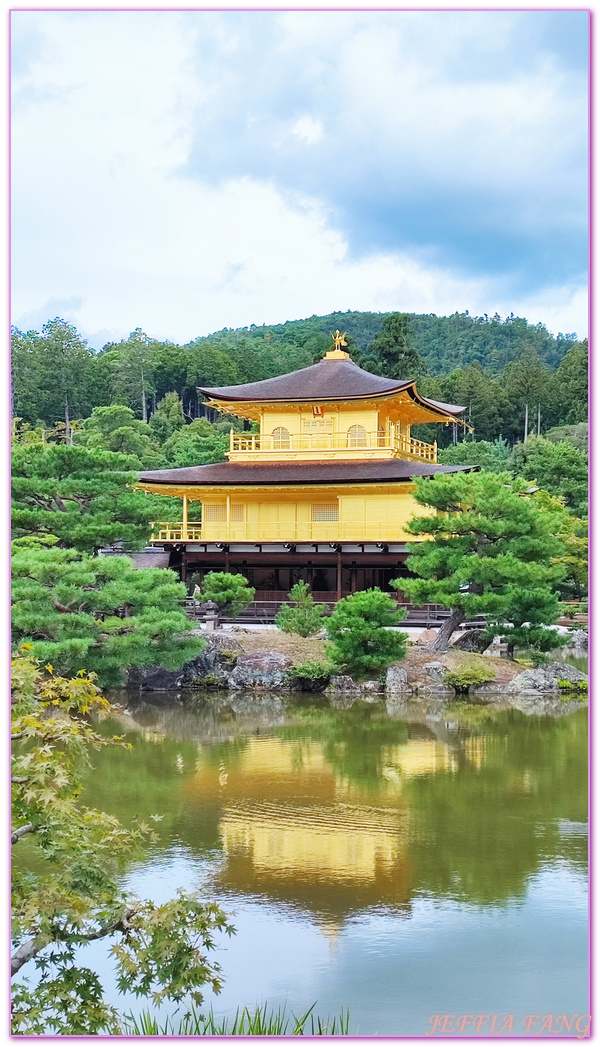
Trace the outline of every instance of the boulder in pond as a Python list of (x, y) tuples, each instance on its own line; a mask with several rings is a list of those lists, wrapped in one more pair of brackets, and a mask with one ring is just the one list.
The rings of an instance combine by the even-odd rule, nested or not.
[(439, 661), (433, 661), (425, 664), (424, 668), (427, 676), (435, 683), (444, 683), (445, 677), (447, 670), (444, 664)]
[(568, 646), (580, 650), (588, 650), (588, 633), (580, 629), (571, 631), (568, 638)]
[(231, 636), (220, 632), (214, 632), (205, 636), (206, 646), (203, 651), (183, 667), (183, 679), (182, 683), (184, 687), (198, 687), (207, 686), (228, 687), (229, 678), (237, 662), (243, 651), (241, 644)]
[(516, 676), (505, 688), (507, 694), (521, 696), (534, 696), (546, 694), (557, 694), (561, 692), (558, 682), (560, 680), (566, 680), (575, 685), (582, 681), (587, 681), (587, 676), (579, 670), (574, 667), (562, 662), (552, 662), (538, 667), (526, 670)]
[(184, 668), (172, 671), (159, 666), (133, 667), (127, 671), (126, 686), (127, 690), (140, 692), (149, 691), (171, 691), (180, 689), (183, 682)]
[(228, 678), (228, 688), (233, 689), (249, 689), (258, 688), (266, 690), (275, 690), (283, 688), (289, 688), (289, 679), (287, 671), (292, 664), (292, 660), (280, 652), (271, 650), (265, 650), (241, 655), (237, 660), (234, 668)]
[(360, 694), (360, 686), (350, 675), (337, 675), (331, 677), (330, 686), (333, 690), (345, 693), (349, 693)]
[(385, 688), (387, 692), (401, 692), (408, 690), (408, 675), (406, 669), (396, 663), (388, 667), (386, 675)]

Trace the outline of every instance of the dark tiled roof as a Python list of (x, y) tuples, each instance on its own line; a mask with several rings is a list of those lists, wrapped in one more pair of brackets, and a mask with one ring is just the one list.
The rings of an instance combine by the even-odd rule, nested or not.
[(411, 380), (388, 379), (365, 371), (349, 359), (323, 359), (315, 364), (284, 375), (252, 383), (216, 388), (201, 388), (200, 392), (217, 399), (243, 401), (283, 401), (332, 400), (383, 394), (400, 390), (412, 384)]
[(200, 388), (200, 392), (217, 400), (228, 401), (301, 402), (342, 400), (386, 395), (406, 389), (415, 400), (448, 414), (460, 414), (466, 407), (443, 403), (421, 396), (416, 390), (413, 380), (389, 379), (365, 371), (349, 359), (323, 359), (315, 364), (281, 376), (256, 382), (217, 388)]
[(230, 462), (191, 467), (153, 471), (140, 474), (140, 483), (189, 484), (201, 486), (224, 485), (273, 485), (309, 483), (324, 484), (364, 482), (377, 483), (409, 481), (413, 477), (432, 476), (440, 472), (448, 473), (478, 469), (472, 466), (447, 466), (424, 462), (409, 462), (397, 459), (379, 461), (375, 460), (357, 462), (351, 460), (283, 463), (275, 462), (264, 463)]
[(449, 404), (431, 399), (424, 396), (419, 397), (427, 403), (450, 414), (459, 414), (466, 410), (466, 406), (461, 406)]

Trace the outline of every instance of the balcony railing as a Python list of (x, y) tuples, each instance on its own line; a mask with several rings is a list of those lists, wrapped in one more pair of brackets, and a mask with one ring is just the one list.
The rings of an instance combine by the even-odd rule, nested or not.
[(437, 443), (431, 445), (404, 435), (382, 431), (364, 431), (357, 434), (338, 434), (322, 432), (298, 435), (292, 434), (285, 438), (280, 435), (239, 434), (230, 430), (230, 453), (253, 453), (251, 454), (314, 452), (316, 456), (321, 452), (331, 450), (353, 452), (364, 450), (383, 449), (392, 450), (407, 458), (433, 462), (437, 462)]
[(151, 541), (162, 542), (175, 542), (198, 541), (202, 539), (202, 526), (201, 522), (192, 522), (188, 521), (187, 523), (181, 522), (174, 523), (164, 522), (155, 522), (151, 523), (152, 529)]
[(209, 523), (203, 529), (199, 523), (188, 523), (187, 527), (181, 522), (158, 522), (152, 525), (151, 542), (161, 544), (166, 543), (207, 542), (211, 543), (246, 542), (254, 544), (275, 543), (327, 543), (344, 541), (349, 543), (412, 541), (418, 540), (405, 533), (400, 524), (388, 521), (370, 523), (366, 528), (360, 524), (340, 521), (308, 522), (304, 525), (266, 523), (262, 524), (240, 523), (227, 523), (223, 521), (218, 523)]

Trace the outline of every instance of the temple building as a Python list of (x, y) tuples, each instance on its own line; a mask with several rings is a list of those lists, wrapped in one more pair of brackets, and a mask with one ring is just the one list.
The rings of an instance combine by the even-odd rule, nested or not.
[(241, 572), (257, 590), (256, 600), (283, 600), (296, 580), (309, 581), (315, 598), (332, 602), (349, 593), (377, 585), (388, 591), (388, 581), (406, 573), (407, 541), (415, 539), (405, 531), (406, 522), (418, 507), (414, 499), (414, 478), (470, 468), (437, 464), (437, 447), (412, 438), (410, 426), (423, 423), (457, 424), (465, 407), (434, 401), (418, 393), (414, 381), (385, 378), (362, 370), (343, 349), (344, 336), (336, 332), (333, 348), (318, 363), (278, 377), (230, 387), (200, 389), (209, 407), (258, 424), (258, 433), (230, 433), (228, 462), (142, 473), (138, 485), (147, 491), (183, 499), (182, 520), (156, 524), (151, 543), (169, 553), (169, 565), (187, 576), (214, 570)]

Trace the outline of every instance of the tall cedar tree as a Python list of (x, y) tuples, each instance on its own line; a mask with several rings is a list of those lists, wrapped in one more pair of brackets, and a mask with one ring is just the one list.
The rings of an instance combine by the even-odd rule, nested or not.
[(137, 480), (135, 469), (139, 467), (136, 459), (107, 451), (82, 447), (38, 444), (15, 446), (12, 457), (12, 521), (14, 537), (29, 535), (55, 535), (62, 545), (89, 552), (118, 541), (126, 542), (129, 548), (140, 548), (147, 542), (151, 529), (150, 522), (164, 512), (160, 499), (132, 489)]
[[(213, 903), (206, 904), (194, 893), (181, 892), (163, 904), (137, 898), (123, 888), (119, 874), (133, 858), (142, 858), (146, 846), (157, 838), (147, 824), (136, 822), (128, 829), (106, 813), (82, 805), (79, 798), (83, 771), (89, 764), (89, 752), (120, 741), (101, 736), (89, 723), (90, 711), (107, 712), (110, 706), (94, 685), (94, 676), (81, 672), (74, 678), (61, 678), (49, 664), (43, 672), (24, 649), (13, 661), (11, 731), (13, 741), (11, 835), (13, 848), (26, 836), (38, 842), (34, 863), (14, 864), (12, 889), (11, 976), (26, 975), (13, 982), (12, 1031), (17, 1035), (123, 1033), (124, 1025), (114, 1008), (105, 1000), (100, 977), (85, 964), (85, 944), (103, 938), (112, 939), (118, 988), (159, 1003), (166, 1000), (201, 1002), (203, 986), (220, 991), (219, 966), (208, 957), (218, 932), (232, 933), (224, 915)], [(34, 985), (27, 978), (28, 969), (36, 971)]]
[[(526, 640), (522, 631), (525, 621), (531, 626), (527, 641), (532, 647), (544, 647), (546, 631), (541, 627), (553, 624), (558, 616), (557, 587), (565, 571), (556, 560), (563, 555), (564, 547), (558, 535), (559, 519), (551, 507), (536, 500), (527, 481), (509, 474), (479, 473), (444, 474), (415, 480), (415, 497), (419, 504), (435, 510), (434, 514), (414, 518), (407, 524), (409, 532), (430, 540), (411, 544), (407, 565), (419, 578), (398, 580), (398, 585), (416, 603), (438, 603), (451, 609), (452, 613), (439, 629), (430, 650), (445, 651), (453, 632), (471, 615), (485, 615), (492, 635), (505, 633), (512, 627), (520, 629), (518, 641)], [(552, 631), (554, 646), (558, 645), (556, 633)]]
[(408, 314), (392, 313), (384, 318), (381, 330), (376, 336), (368, 348), (368, 352), (374, 356), (381, 373), (392, 378), (403, 379), (413, 378), (418, 374), (423, 374), (426, 370), (426, 366), (413, 345), (415, 333), (411, 325), (411, 318)]
[(162, 666), (168, 669), (178, 669), (202, 650), (206, 644), (201, 638), (188, 636), (189, 623), (182, 609), (186, 588), (169, 569), (135, 569), (131, 559), (123, 556), (89, 556), (71, 549), (51, 548), (33, 537), (13, 541), (12, 625), (14, 642), (31, 642), (33, 656), (53, 665), (63, 674), (76, 673), (83, 668), (97, 673), (101, 686), (121, 686), (125, 669), (136, 666)]

